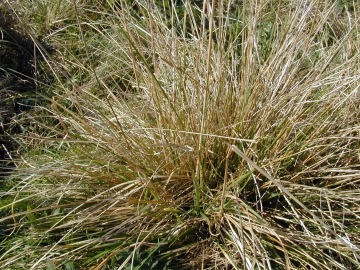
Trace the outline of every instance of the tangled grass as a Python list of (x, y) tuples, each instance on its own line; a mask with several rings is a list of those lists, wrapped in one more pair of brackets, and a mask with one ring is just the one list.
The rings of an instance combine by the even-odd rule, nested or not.
[[(56, 58), (48, 58), (48, 63), (58, 80), (49, 91), (51, 103), (16, 121), (33, 123), (17, 139), (23, 147), (15, 173), (6, 180), (7, 185), (1, 192), (1, 226), (2, 236), (0, 262), (7, 269), (342, 269), (359, 269), (360, 217), (359, 82), (359, 9), (355, 1), (306, 0), (298, 1), (179, 1), (133, 1), (62, 1), (38, 0), (29, 5), (10, 4), (31, 32), (50, 41), (58, 49)], [(39, 22), (30, 20), (35, 13)]]

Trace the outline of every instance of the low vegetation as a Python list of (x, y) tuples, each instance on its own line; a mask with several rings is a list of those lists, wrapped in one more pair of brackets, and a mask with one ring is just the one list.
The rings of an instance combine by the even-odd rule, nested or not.
[(296, 1), (189, 1), (99, 1), (34, 0), (25, 3), (3, 2), (18, 17), (28, 34), (57, 48), (52, 56), (36, 41), (48, 65), (41, 68), (53, 72), (54, 82), (42, 90), (45, 102), (13, 120), (22, 127), (22, 135), (14, 137), (21, 147), (15, 159), (16, 171), (2, 183), (0, 196), (1, 264), (4, 269), (327, 269), (359, 269), (360, 261), (360, 99), (359, 8), (355, 1), (306, 0)]

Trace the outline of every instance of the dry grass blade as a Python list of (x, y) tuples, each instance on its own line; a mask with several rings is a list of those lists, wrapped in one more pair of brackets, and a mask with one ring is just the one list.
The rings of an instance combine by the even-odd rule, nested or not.
[(315, 220), (329, 232), (339, 240), (346, 246), (351, 250), (352, 250), (356, 258), (358, 259), (360, 258), (358, 252), (359, 252), (359, 248), (354, 245), (349, 243), (346, 239), (339, 235), (335, 232), (326, 224), (318, 217), (307, 207), (301, 202), (282, 185), (280, 181), (277, 180), (271, 176), (254, 162), (237, 147), (234, 145), (229, 145), (233, 151), (239, 155), (245, 160), (254, 168), (258, 171), (275, 185), (279, 190), (285, 194), (292, 200), (295, 202), (307, 212)]

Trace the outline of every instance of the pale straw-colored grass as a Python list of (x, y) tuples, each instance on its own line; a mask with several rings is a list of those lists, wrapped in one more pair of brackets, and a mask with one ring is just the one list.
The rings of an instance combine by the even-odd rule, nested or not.
[[(54, 68), (64, 65), (70, 80), (57, 84), (52, 93), (51, 105), (29, 119), (38, 123), (38, 128), (28, 129), (28, 137), (19, 139), (27, 150), (19, 161), (19, 168), (13, 177), (11, 190), (2, 193), (2, 208), (9, 214), (0, 219), (11, 234), (0, 244), (3, 251), (0, 260), (8, 269), (52, 269), (56, 267), (68, 269), (155, 269), (357, 269), (359, 262), (360, 169), (359, 150), (359, 77), (358, 8), (356, 2), (340, 5), (335, 1), (299, 1), (207, 1), (197, 6), (190, 0), (179, 6), (160, 5), (160, 1), (139, 1), (132, 7), (125, 1), (108, 1), (103, 5), (72, 4), (74, 29), (66, 27), (49, 35), (63, 57)], [(78, 50), (66, 42), (67, 35), (76, 35)]]

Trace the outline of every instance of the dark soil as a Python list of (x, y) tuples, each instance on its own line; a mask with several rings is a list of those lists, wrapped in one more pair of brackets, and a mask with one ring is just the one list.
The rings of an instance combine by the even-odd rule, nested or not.
[(49, 76), (39, 75), (39, 71), (35, 67), (35, 61), (41, 62), (40, 54), (30, 37), (22, 28), (11, 13), (6, 7), (0, 5), (0, 178), (2, 178), (11, 172), (13, 164), (11, 160), (16, 154), (17, 144), (14, 137), (22, 132), (20, 125), (14, 120), (17, 115), (29, 111), (36, 99), (35, 97), (39, 88), (39, 83), (46, 84), (50, 82)]

